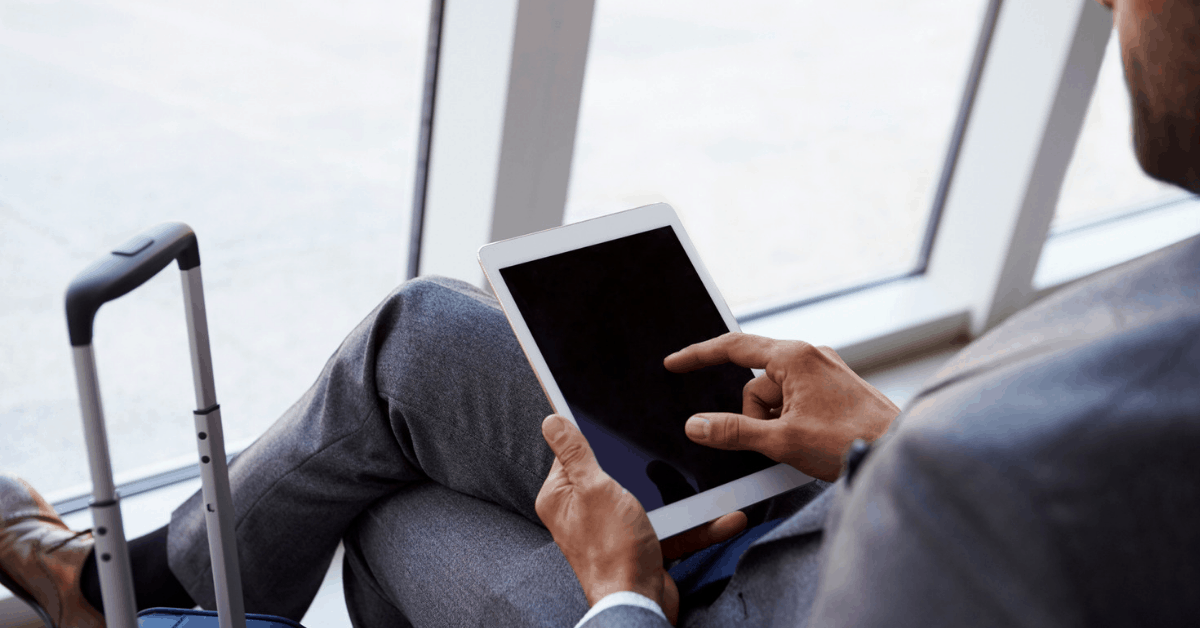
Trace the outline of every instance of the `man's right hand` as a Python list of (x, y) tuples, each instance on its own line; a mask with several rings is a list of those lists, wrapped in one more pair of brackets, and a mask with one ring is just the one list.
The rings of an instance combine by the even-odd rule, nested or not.
[(831, 348), (814, 346), (800, 341), (782, 341), (741, 333), (728, 333), (717, 338), (690, 346), (667, 357), (663, 363), (669, 371), (680, 373), (729, 362), (745, 367), (765, 370), (765, 374), (750, 381), (743, 390), (743, 414), (725, 413), (700, 413), (689, 419), (685, 429), (690, 440), (713, 448), (757, 451), (779, 462), (786, 463), (815, 478), (832, 481), (840, 475), (845, 455), (854, 439), (873, 441), (884, 433), (900, 411), (889, 399), (853, 372)]

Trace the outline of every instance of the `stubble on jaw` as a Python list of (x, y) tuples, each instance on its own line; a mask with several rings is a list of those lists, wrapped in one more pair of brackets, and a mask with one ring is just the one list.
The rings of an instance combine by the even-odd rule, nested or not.
[(1181, 186), (1195, 193), (1200, 193), (1200, 0), (1134, 0), (1119, 4), (1115, 17), (1121, 38), (1123, 63), (1132, 101), (1134, 146), (1140, 165), (1152, 177)]

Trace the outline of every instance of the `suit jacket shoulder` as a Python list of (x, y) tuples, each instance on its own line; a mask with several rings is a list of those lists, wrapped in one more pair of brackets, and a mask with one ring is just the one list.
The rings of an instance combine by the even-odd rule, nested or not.
[(1186, 625), (1200, 613), (1200, 486), (1200, 271), (1196, 239), (1073, 290), (1024, 314), (985, 339), (989, 350), (976, 354), (973, 347), (910, 406), (830, 513), (821, 581), (810, 625), (868, 626), (941, 625)]
[[(1182, 625), (1200, 614), (1200, 538), (1193, 526), (1200, 512), (1200, 238), (1192, 238), (1045, 299), (975, 342), (932, 379), (876, 448), (850, 485), (841, 480), (748, 550), (728, 588), (711, 607), (683, 614), (680, 626), (858, 626), (1003, 625), (1052, 626), (1161, 623)], [(658, 616), (614, 608), (596, 617), (588, 626), (661, 626)]]

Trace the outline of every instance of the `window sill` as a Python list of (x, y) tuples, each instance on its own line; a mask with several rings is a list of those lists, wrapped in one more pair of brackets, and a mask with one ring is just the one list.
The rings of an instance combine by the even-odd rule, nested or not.
[(1045, 242), (1033, 282), (1039, 298), (1065, 285), (1177, 242), (1200, 232), (1200, 199), (1193, 198), (1158, 209), (1108, 221), (1089, 227), (1051, 236)]
[(863, 370), (927, 351), (931, 348), (949, 343), (967, 333), (969, 317), (967, 306), (961, 298), (940, 288), (926, 277), (917, 276), (898, 280), (869, 289), (821, 301), (745, 323), (742, 328), (746, 332), (780, 339), (801, 339), (811, 343), (832, 346), (853, 369)]

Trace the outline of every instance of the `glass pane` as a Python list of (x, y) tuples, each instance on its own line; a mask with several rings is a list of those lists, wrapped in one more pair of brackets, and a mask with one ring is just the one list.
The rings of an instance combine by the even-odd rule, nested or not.
[(1186, 195), (1179, 188), (1152, 179), (1144, 173), (1138, 163), (1132, 146), (1131, 105), (1123, 73), (1118, 38), (1115, 31), (1110, 38), (1094, 92), (1072, 160), (1065, 177), (1051, 231), (1057, 231), (1166, 202)]
[[(403, 277), (429, 1), (176, 2), (66, 1), (0, 3), (0, 288), (0, 423), (3, 470), (23, 475), (41, 490), (59, 496), (89, 485), (62, 296), (69, 280), (91, 260), (143, 229), (163, 221), (183, 221), (197, 230), (201, 248), (217, 383), (229, 443), (233, 448), (259, 434), (307, 388), (344, 335)], [(103, 307), (97, 319), (95, 345), (114, 461), (118, 474), (183, 464), (193, 461), (191, 376), (178, 273), (173, 266), (137, 292)]]
[(880, 0), (859, 1), (852, 12), (837, 2), (754, 0), (742, 2), (598, 0), (566, 214), (572, 222), (657, 201), (668, 201), (681, 215), (708, 268), (736, 312), (912, 271), (917, 261), (934, 193), (986, 5), (985, 0), (928, 0), (902, 3)]

